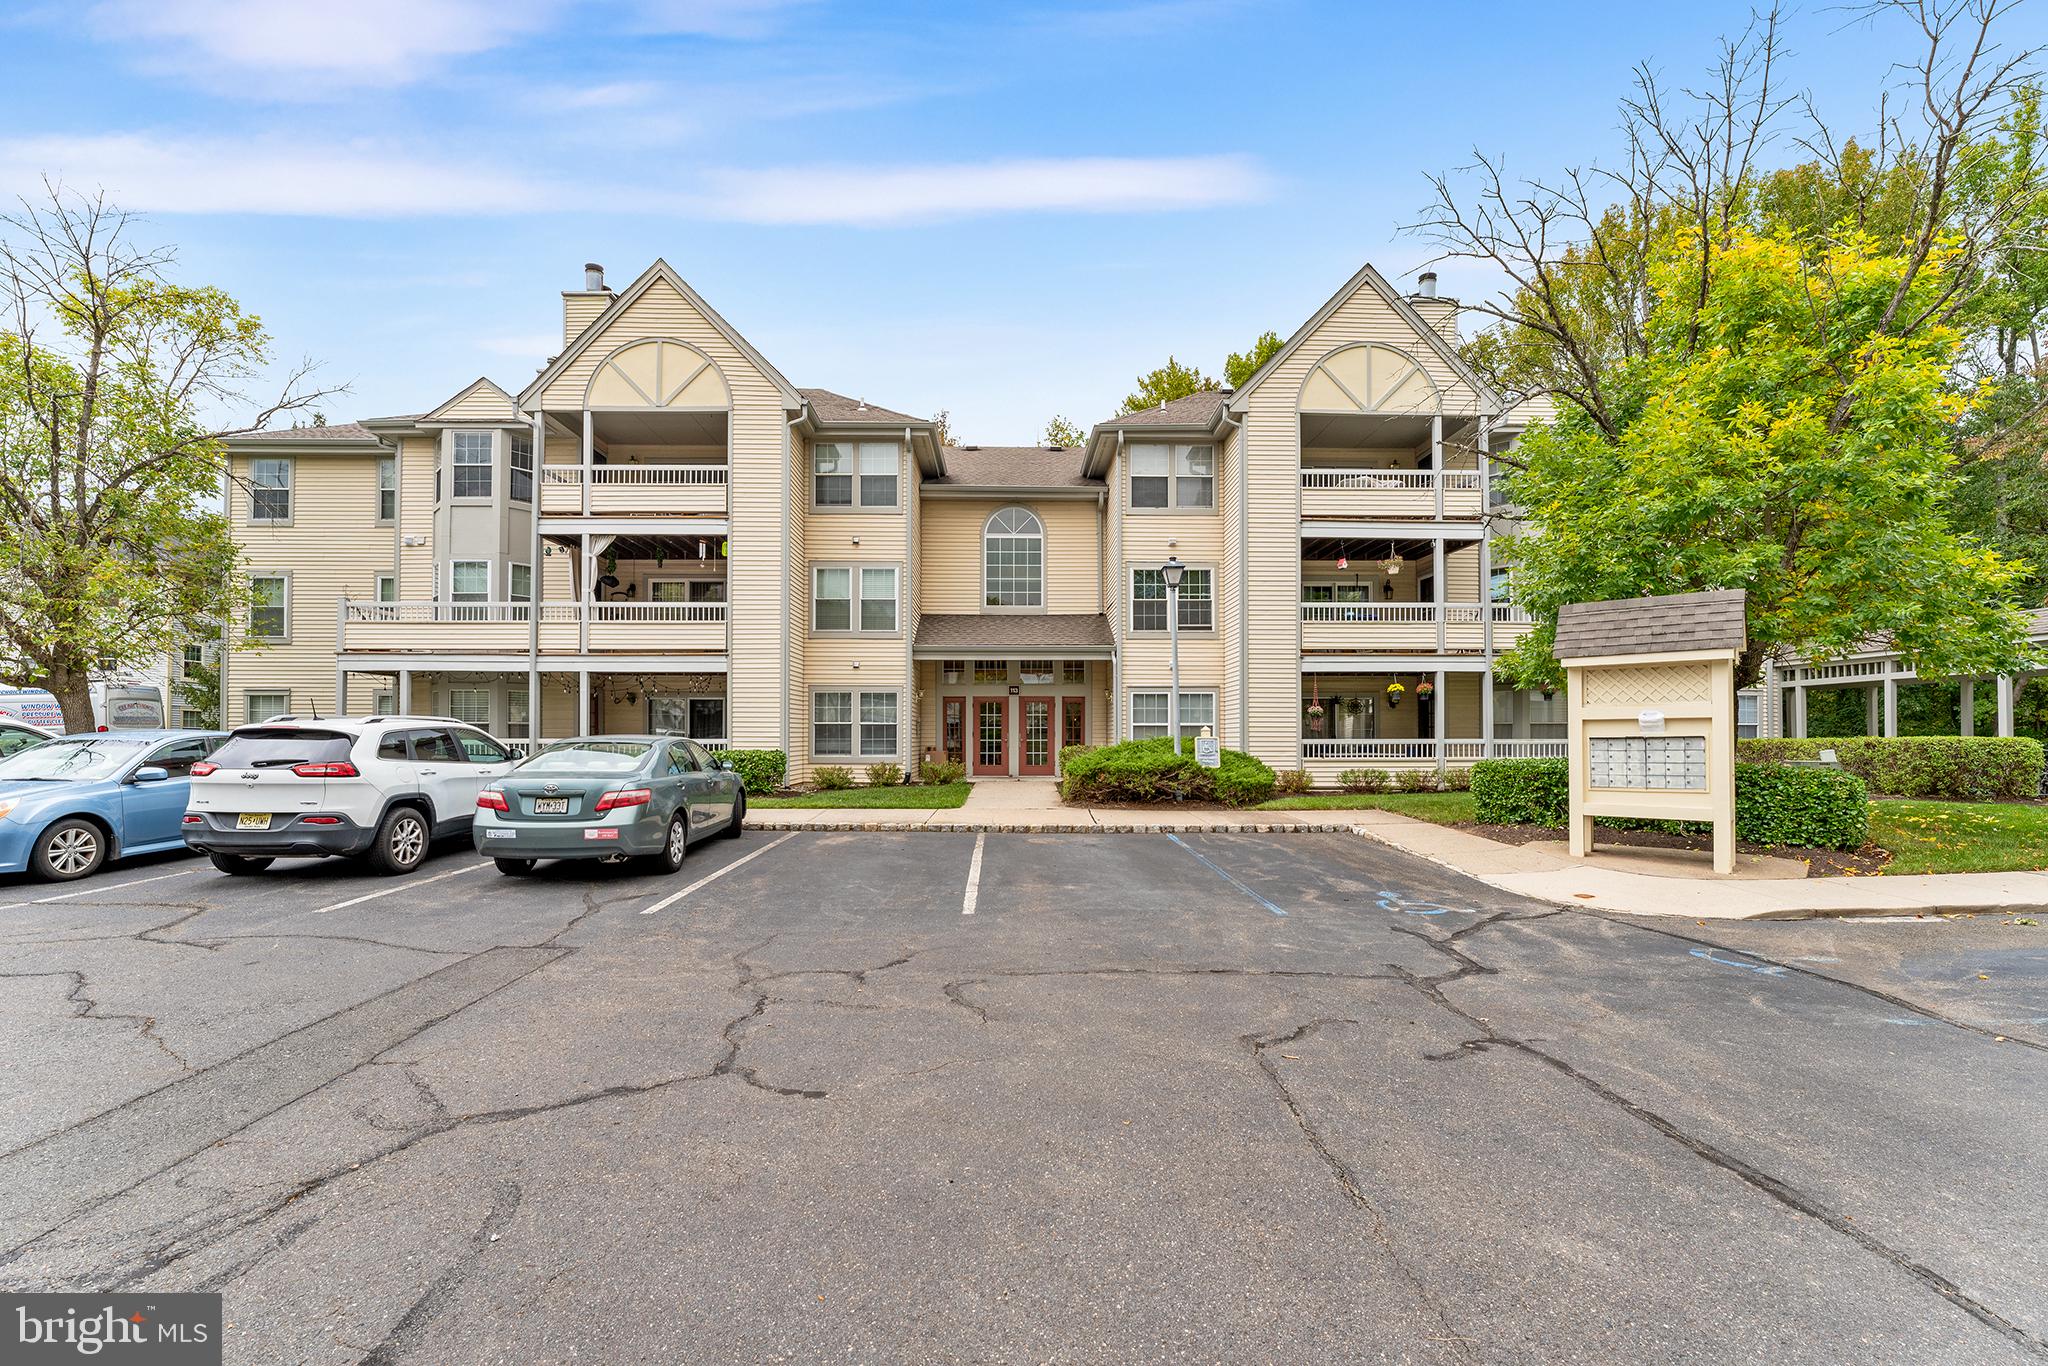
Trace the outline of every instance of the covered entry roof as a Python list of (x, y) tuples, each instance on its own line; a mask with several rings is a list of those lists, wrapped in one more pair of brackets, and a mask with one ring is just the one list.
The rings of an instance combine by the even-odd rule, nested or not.
[(1023, 653), (1051, 657), (1108, 656), (1112, 645), (1110, 625), (1105, 614), (925, 614), (919, 621), (912, 645), (916, 655), (960, 657)]

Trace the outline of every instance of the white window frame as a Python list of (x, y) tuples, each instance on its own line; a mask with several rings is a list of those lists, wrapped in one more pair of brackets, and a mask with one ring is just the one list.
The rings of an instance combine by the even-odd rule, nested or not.
[[(1182, 713), (1181, 732), (1183, 739), (1199, 736), (1201, 727), (1207, 726), (1220, 735), (1219, 715), (1216, 690), (1203, 688), (1184, 689), (1179, 692)], [(1157, 725), (1157, 735), (1140, 735), (1136, 709), (1139, 698), (1170, 700), (1172, 690), (1161, 688), (1132, 689), (1128, 694), (1125, 712), (1127, 738), (1134, 740), (1152, 738), (1168, 738), (1171, 734), (1171, 713), (1167, 711), (1168, 721)], [(1207, 698), (1208, 720), (1190, 720), (1187, 715), (1190, 700)], [(1146, 722), (1146, 729), (1153, 729), (1155, 723)]]
[[(1137, 621), (1138, 578), (1142, 573), (1160, 577), (1161, 571), (1155, 566), (1129, 566), (1129, 581), (1126, 600), (1128, 629), (1133, 634), (1148, 636), (1165, 636), (1169, 627), (1163, 620), (1160, 626), (1140, 626)], [(1203, 573), (1209, 586), (1208, 603), (1208, 621), (1203, 624), (1192, 624), (1182, 619), (1179, 629), (1183, 632), (1211, 633), (1215, 630), (1216, 608), (1216, 571), (1210, 564), (1190, 564), (1185, 567), (1188, 573)], [(1165, 590), (1162, 576), (1160, 588), (1165, 595), (1166, 611), (1174, 611), (1174, 595)], [(1184, 595), (1179, 598), (1183, 618), (1190, 599)], [(1187, 580), (1184, 574), (1182, 587), (1185, 591)], [(1147, 598), (1148, 602), (1161, 600)]]
[[(902, 507), (903, 455), (901, 442), (824, 440), (813, 443), (809, 464), (811, 510), (824, 513), (894, 511)], [(819, 500), (819, 481), (822, 477), (849, 480), (849, 501), (826, 503)], [(822, 474), (818, 468), (819, 453), (828, 448), (840, 453), (844, 460), (843, 473)], [(885, 501), (868, 499), (867, 480), (889, 479), (889, 498)], [(886, 475), (879, 467), (885, 460), (887, 464)], [(871, 462), (878, 468), (868, 469)]]
[(375, 577), (374, 593), (376, 602), (390, 603), (398, 600), (398, 576), (394, 574), (380, 574)]
[[(397, 460), (395, 456), (387, 456), (378, 458), (376, 489), (376, 525), (389, 526), (395, 523), (398, 503)], [(391, 510), (387, 513), (384, 508), (388, 496)]]
[[(491, 501), (495, 491), (495, 469), (496, 433), (492, 431), (454, 430), (449, 433), (450, 497), (452, 501), (478, 503)], [(483, 470), (485, 487), (483, 493), (461, 492), (463, 470)], [(470, 445), (464, 438), (479, 438), (484, 441), (486, 458), (481, 462), (461, 458)]]
[[(490, 732), (494, 701), (491, 688), (485, 687), (451, 687), (448, 692), (448, 715), (463, 724)], [(457, 701), (458, 694), (467, 698), (482, 697), (482, 718), (478, 719), (464, 714)]]
[[(1220, 480), (1220, 458), (1217, 446), (1212, 442), (1160, 443), (1131, 443), (1127, 448), (1124, 490), (1127, 510), (1140, 515), (1175, 514), (1216, 515)], [(1138, 505), (1133, 484), (1140, 477), (1166, 480), (1166, 502), (1162, 506)], [(1140, 475), (1136, 472), (1139, 455), (1147, 456), (1164, 455), (1165, 473)], [(1183, 483), (1191, 485), (1197, 481), (1206, 481), (1209, 495), (1206, 504), (1183, 500)], [(1196, 451), (1208, 451), (1209, 468), (1206, 474), (1196, 473), (1193, 462)]]
[[(270, 526), (289, 526), (293, 524), (295, 511), (296, 479), (295, 459), (291, 457), (273, 456), (252, 457), (249, 475), (249, 521), (251, 525)], [(274, 492), (281, 489), (284, 494), (285, 508), (281, 516), (261, 516), (258, 511), (258, 491)], [(284, 482), (278, 485), (259, 485), (257, 472), (260, 466), (273, 465), (282, 469)]]
[(531, 698), (524, 687), (512, 687), (506, 693), (506, 711), (503, 732), (504, 738), (508, 740), (532, 739), (530, 713)]
[[(813, 758), (836, 759), (853, 759), (858, 743), (858, 691), (850, 689), (822, 689), (811, 693), (810, 744)], [(821, 722), (819, 716), (819, 701), (827, 697), (846, 699), (846, 721)], [(837, 727), (844, 726), (846, 731), (846, 748), (842, 750), (823, 748), (819, 740), (819, 728), (822, 723)]]
[[(903, 709), (900, 691), (892, 689), (860, 690), (855, 697), (855, 743), (859, 758), (869, 761), (882, 761), (898, 758), (902, 747)], [(887, 749), (872, 749), (868, 747), (867, 731), (870, 726), (888, 725), (893, 737)], [(870, 699), (887, 698), (891, 709), (889, 721), (870, 722), (867, 718), (867, 706)]]
[[(512, 432), (508, 438), (508, 476), (507, 493), (509, 501), (530, 506), (534, 500), (534, 485), (537, 475), (531, 434), (524, 432)], [(523, 498), (518, 491), (519, 476), (524, 473), (527, 490)], [(522, 453), (525, 460), (521, 464)]]
[[(250, 573), (249, 578), (252, 589), (252, 598), (249, 611), (247, 638), (268, 643), (290, 643), (292, 636), (292, 573), (288, 570), (276, 571), (257, 571)], [(253, 599), (253, 588), (256, 583), (275, 580), (283, 585), (281, 608), (283, 613), (282, 630), (276, 634), (258, 634), (255, 628), (257, 605)]]
[(1025, 660), (1021, 659), (1016, 662), (1020, 686), (1055, 686), (1059, 677), (1059, 661), (1053, 658), (1040, 658)]
[[(532, 602), (533, 579), (532, 565), (514, 561), (508, 565), (507, 600), (514, 602)], [(521, 571), (525, 572), (526, 583), (523, 593), (520, 588), (519, 582)]]
[[(1032, 508), (1012, 503), (997, 509), (984, 521), (980, 542), (981, 578), (981, 613), (1043, 614), (1047, 611), (1048, 575), (1047, 539), (1042, 517)], [(1037, 542), (1036, 603), (994, 603), (990, 601), (989, 555), (992, 536), (1007, 540)], [(997, 519), (1013, 512), (1028, 516), (1037, 529), (1035, 536), (1027, 531), (992, 532)]]
[[(245, 690), (243, 696), (245, 721), (252, 724), (262, 721), (270, 716), (291, 714), (290, 689), (263, 688)], [(254, 703), (255, 698), (281, 698), (282, 706), (255, 708)]]
[[(464, 558), (449, 560), (448, 591), (448, 602), (487, 603), (492, 601), (493, 565), (492, 560)], [(466, 565), (481, 565), (484, 569), (485, 586), (481, 597), (458, 598), (458, 568)]]
[[(885, 636), (900, 634), (902, 616), (901, 603), (901, 574), (899, 565), (856, 562), (837, 562), (812, 565), (811, 627), (813, 634)], [(819, 590), (822, 577), (829, 572), (844, 572), (848, 575), (847, 625), (826, 627), (819, 624), (819, 606), (826, 601), (839, 601), (843, 599), (822, 597)], [(891, 586), (886, 599), (890, 606), (890, 623), (886, 627), (865, 625), (865, 605), (886, 600), (880, 595), (868, 596), (866, 577), (871, 573), (888, 573)]]
[[(1736, 694), (1735, 734), (1738, 739), (1752, 739), (1761, 736), (1762, 704), (1762, 692), (1744, 690)], [(1746, 704), (1751, 714), (1746, 721), (1742, 715)]]

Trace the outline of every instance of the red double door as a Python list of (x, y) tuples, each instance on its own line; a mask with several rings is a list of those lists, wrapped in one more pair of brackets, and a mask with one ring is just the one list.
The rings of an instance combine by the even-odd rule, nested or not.
[(944, 699), (943, 727), (949, 751), (965, 720), (964, 747), (971, 770), (975, 775), (1001, 776), (1011, 773), (1014, 750), (1015, 772), (1021, 776), (1052, 776), (1059, 746), (1081, 742), (1085, 734), (1085, 699), (1070, 697), (987, 695)]

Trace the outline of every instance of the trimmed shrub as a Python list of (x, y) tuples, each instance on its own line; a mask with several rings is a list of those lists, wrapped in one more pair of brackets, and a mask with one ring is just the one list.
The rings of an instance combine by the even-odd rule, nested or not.
[[(1777, 764), (1737, 763), (1735, 774), (1736, 837), (1756, 844), (1856, 848), (1866, 841), (1868, 828), (1868, 790), (1860, 777), (1832, 770), (1793, 768)], [(1483, 760), (1471, 768), (1476, 819), (1482, 823), (1565, 826), (1569, 811), (1568, 762), (1562, 758)], [(1700, 830), (1698, 823), (1630, 819), (1599, 822), (1617, 828)]]
[(1308, 792), (1312, 785), (1311, 775), (1304, 769), (1280, 770), (1276, 775), (1276, 791), (1282, 795), (1297, 795)]
[(1379, 793), (1385, 791), (1391, 778), (1386, 770), (1367, 768), (1363, 769), (1348, 769), (1338, 773), (1338, 782), (1346, 793)]
[(1822, 751), (1833, 748), (1843, 769), (1863, 779), (1869, 791), (1887, 796), (1965, 800), (2027, 799), (2039, 795), (2044, 763), (2042, 742), (2026, 737), (1864, 737), (1744, 740), (1738, 742), (1738, 759), (1765, 764), (1817, 759)]
[(778, 750), (734, 750), (726, 750), (718, 756), (732, 763), (742, 780), (746, 793), (757, 795), (772, 793), (783, 785), (787, 772), (787, 757), (785, 752)]
[(1272, 798), (1277, 782), (1273, 769), (1244, 752), (1222, 749), (1219, 769), (1205, 769), (1194, 759), (1194, 738), (1185, 738), (1177, 755), (1169, 738), (1135, 741), (1087, 750), (1075, 745), (1062, 751), (1061, 797), (1070, 804), (1143, 803), (1177, 800), (1218, 801), (1235, 806), (1255, 805)]
[(1406, 793), (1418, 793), (1436, 790), (1436, 775), (1428, 770), (1410, 768), (1397, 771), (1394, 776), (1400, 791)]
[(1446, 768), (1443, 777), (1443, 785), (1446, 791), (1469, 791), (1472, 784), (1472, 774), (1469, 768)]
[(1059, 752), (1058, 767), (1060, 772), (1064, 773), (1069, 765), (1080, 757), (1095, 752), (1100, 746), (1084, 744), (1062, 746)]
[(835, 765), (823, 765), (813, 768), (813, 778), (816, 785), (820, 790), (830, 791), (847, 789), (854, 785), (854, 777), (850, 767)]
[(966, 766), (964, 762), (945, 760), (923, 761), (919, 771), (920, 781), (928, 785), (947, 785), (963, 781), (966, 774)]
[(892, 762), (879, 762), (866, 766), (866, 776), (868, 785), (876, 787), (890, 787), (901, 785), (903, 781), (903, 769), (899, 764)]

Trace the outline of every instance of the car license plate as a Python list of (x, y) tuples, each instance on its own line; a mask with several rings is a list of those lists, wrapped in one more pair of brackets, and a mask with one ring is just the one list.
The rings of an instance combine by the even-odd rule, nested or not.
[(488, 829), (484, 832), (487, 839), (505, 839), (514, 838), (518, 832), (513, 830), (501, 829)]
[(533, 807), (535, 814), (566, 814), (568, 810), (568, 800), (565, 796), (554, 798), (535, 798)]
[(614, 827), (593, 827), (584, 829), (584, 839), (589, 840), (617, 840), (619, 831)]
[(238, 829), (247, 830), (267, 830), (272, 818), (270, 813), (254, 813), (246, 812), (240, 814), (238, 820)]

